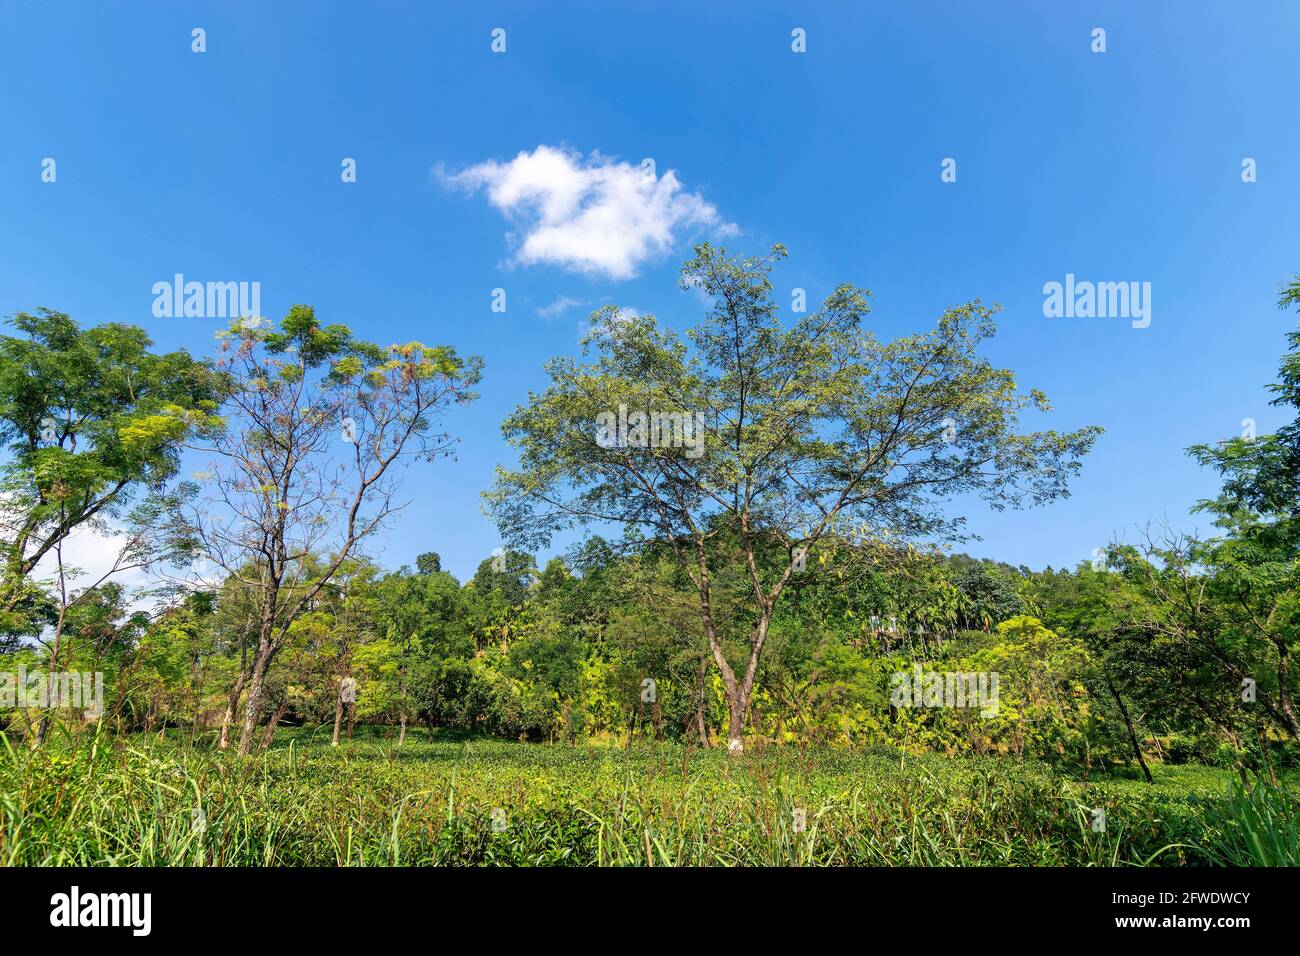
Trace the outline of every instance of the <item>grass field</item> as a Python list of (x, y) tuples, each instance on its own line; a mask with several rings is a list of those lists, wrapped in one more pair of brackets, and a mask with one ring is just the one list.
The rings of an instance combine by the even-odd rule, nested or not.
[[(0, 740), (0, 862), (9, 865), (1060, 865), (1298, 864), (1300, 811), (1295, 777), (1245, 793), (1228, 771), (1196, 766), (1157, 766), (1154, 786), (1135, 780), (1072, 781), (1034, 763), (840, 750), (767, 749), (730, 760), (725, 753), (664, 744), (633, 749), (552, 746), (485, 740), (424, 740), (360, 737), (335, 750), (317, 736), (289, 731), (264, 756), (242, 759), (157, 738), (55, 740), (37, 752)], [(1094, 830), (1097, 808), (1105, 811), (1105, 829)], [(798, 833), (796, 811), (801, 811), (807, 827)]]

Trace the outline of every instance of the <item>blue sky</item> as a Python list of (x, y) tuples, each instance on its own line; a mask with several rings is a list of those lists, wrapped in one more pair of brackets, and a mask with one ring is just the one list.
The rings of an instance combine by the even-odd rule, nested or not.
[[(390, 566), (433, 548), (463, 578), (501, 542), (479, 506), (495, 465), (509, 456), (498, 423), (543, 382), (544, 359), (576, 350), (586, 312), (611, 301), (683, 328), (700, 315), (700, 300), (678, 289), (675, 275), (693, 240), (725, 234), (728, 248), (754, 253), (779, 240), (792, 253), (774, 277), (781, 302), (799, 285), (816, 301), (842, 280), (873, 289), (875, 328), (889, 336), (926, 328), (945, 307), (977, 297), (1006, 307), (990, 355), (1051, 396), (1055, 412), (1028, 420), (1036, 428), (1102, 424), (1107, 430), (1066, 502), (1003, 515), (970, 507), (971, 552), (1035, 567), (1073, 565), (1108, 540), (1161, 517), (1191, 528), (1187, 508), (1216, 484), (1182, 453), (1187, 445), (1237, 433), (1247, 416), (1264, 432), (1281, 422), (1266, 393), (1293, 319), (1275, 309), (1277, 284), (1300, 269), (1298, 6), (1293, 3), (546, 4), (2, 3), (0, 21), (0, 315), (47, 305), (88, 324), (114, 320), (144, 325), (161, 347), (208, 351), (220, 319), (154, 318), (152, 283), (171, 278), (260, 281), (263, 312), (277, 318), (298, 301), (374, 340), (447, 342), (486, 361), (480, 400), (449, 423), (464, 439), (458, 461), (415, 466), (405, 481), (411, 504), (380, 550)], [(530, 259), (520, 251), (534, 228), (526, 209), (495, 207), (487, 187), (534, 167), (500, 166), (544, 146), (567, 158), (574, 182), (649, 157), (680, 185), (661, 191), (660, 240), (618, 235), (646, 253), (611, 271), (605, 237), (564, 221), (557, 242)], [(1152, 325), (1138, 330), (1122, 319), (1044, 318), (1042, 285), (1070, 274), (1089, 280), (1151, 282)], [(478, 168), (479, 190), (448, 188), (446, 175)], [(357, 159), (357, 183), (340, 182), (342, 158)], [(957, 159), (957, 182), (940, 182), (943, 158)], [(1242, 158), (1256, 159), (1258, 182), (1241, 182)], [(793, 28), (807, 30), (807, 53), (791, 52)], [(1106, 53), (1090, 51), (1093, 27), (1106, 29)], [(193, 28), (206, 29), (207, 53), (191, 52)], [(43, 158), (57, 160), (57, 182), (41, 182)], [(507, 290), (507, 312), (491, 312), (493, 288)], [(506, 29), (506, 53), (491, 52), (491, 30)], [(538, 311), (566, 298), (580, 304), (547, 316)]]

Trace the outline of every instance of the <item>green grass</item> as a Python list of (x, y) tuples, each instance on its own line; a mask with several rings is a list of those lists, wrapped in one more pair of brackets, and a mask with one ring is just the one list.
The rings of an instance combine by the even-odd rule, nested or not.
[[(769, 749), (733, 760), (721, 752), (662, 745), (633, 749), (533, 745), (490, 740), (406, 740), (362, 738), (333, 749), (317, 735), (288, 732), (267, 755), (243, 759), (152, 737), (63, 739), (31, 752), (0, 738), (0, 862), (9, 865), (891, 865), (1056, 865), (1297, 864), (1295, 791), (1233, 791), (1228, 772), (1202, 767), (1158, 767), (1155, 786), (1125, 779), (1081, 784), (1035, 763), (841, 750)], [(1105, 832), (1092, 831), (1090, 810), (1105, 809)], [(795, 833), (794, 810), (803, 809), (807, 830)], [(505, 829), (494, 829), (493, 810), (503, 814)]]

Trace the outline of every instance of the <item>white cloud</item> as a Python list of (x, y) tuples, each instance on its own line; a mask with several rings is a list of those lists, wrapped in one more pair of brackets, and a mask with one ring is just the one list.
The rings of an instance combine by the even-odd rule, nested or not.
[[(84, 524), (73, 529), (64, 541), (62, 548), (69, 598), (81, 589), (95, 584), (107, 576), (103, 583), (120, 583), (129, 592), (149, 585), (149, 573), (136, 565), (124, 551), (130, 542), (130, 536), (117, 529), (99, 528)], [(32, 577), (49, 585), (58, 577), (57, 553), (52, 550), (44, 555), (33, 571)], [(129, 600), (132, 611), (146, 607), (138, 601)]]
[(736, 226), (722, 222), (716, 208), (697, 193), (686, 192), (671, 169), (659, 177), (651, 170), (595, 154), (585, 158), (576, 152), (540, 145), (531, 153), (521, 152), (507, 164), (489, 160), (454, 174), (435, 169), (444, 185), (471, 193), (485, 187), (489, 202), (520, 228), (507, 237), (516, 246), (514, 260), (523, 265), (549, 263), (578, 272), (620, 279), (634, 278), (643, 262), (670, 251), (680, 234), (691, 229), (709, 229), (723, 235), (736, 232)]
[[(122, 559), (123, 550), (129, 543), (129, 536), (121, 532), (80, 525), (70, 532), (63, 544), (64, 565), (69, 572), (70, 583), (81, 585), (90, 584), (111, 571)], [(34, 576), (55, 577), (58, 569), (56, 556), (53, 550), (45, 555), (34, 570)], [(142, 581), (144, 576), (139, 568), (129, 568), (113, 575), (113, 581), (128, 578), (134, 583)]]
[[(73, 529), (64, 541), (62, 549), (69, 599), (81, 590), (100, 582), (121, 584), (128, 593), (127, 604), (131, 611), (152, 611), (158, 607), (158, 599), (147, 592), (165, 585), (211, 589), (219, 586), (223, 576), (219, 568), (206, 558), (179, 569), (160, 559), (146, 567), (139, 566), (139, 559), (127, 550), (132, 537), (121, 527), (83, 524)], [(43, 582), (53, 594), (58, 572), (58, 554), (52, 550), (44, 556), (33, 571), (32, 579)]]
[(537, 315), (548, 320), (555, 318), (571, 308), (583, 305), (583, 302), (562, 294), (549, 304), (536, 310)]

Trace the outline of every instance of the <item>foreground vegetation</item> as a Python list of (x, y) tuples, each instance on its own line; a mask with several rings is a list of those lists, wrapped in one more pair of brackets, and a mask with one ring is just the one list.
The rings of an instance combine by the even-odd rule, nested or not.
[[(764, 748), (737, 759), (687, 745), (648, 742), (631, 748), (552, 746), (476, 738), (397, 742), (394, 736), (367, 735), (333, 749), (326, 734), (294, 729), (258, 757), (241, 758), (159, 736), (55, 738), (37, 751), (0, 743), (0, 862), (9, 865), (869, 865), (1293, 865), (1300, 863), (1300, 807), (1294, 776), (1277, 789), (1262, 780), (1247, 792), (1226, 769), (1156, 766), (1154, 785), (1132, 779), (1072, 780), (1039, 763), (998, 758), (917, 756), (890, 750)], [(1105, 828), (1094, 830), (1097, 809), (1105, 810)], [(796, 810), (802, 810), (807, 829), (797, 833)]]

